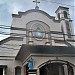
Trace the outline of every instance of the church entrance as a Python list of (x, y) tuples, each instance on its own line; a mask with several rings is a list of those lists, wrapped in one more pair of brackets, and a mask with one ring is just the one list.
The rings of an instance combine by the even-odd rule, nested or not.
[(73, 72), (74, 65), (66, 61), (60, 60), (51, 60), (53, 61), (48, 61), (40, 65), (39, 68), (40, 75), (74, 75), (74, 70)]
[(62, 64), (56, 63), (50, 63), (52, 64), (48, 64), (46, 65), (41, 68), (40, 69), (40, 75), (64, 75), (64, 68)]
[(3, 68), (0, 68), (0, 75), (3, 75)]

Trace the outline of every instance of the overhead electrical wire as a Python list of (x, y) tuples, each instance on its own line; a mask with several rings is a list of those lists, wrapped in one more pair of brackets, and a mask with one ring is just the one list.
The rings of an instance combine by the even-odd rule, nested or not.
[(4, 26), (0, 25), (0, 29), (11, 29), (11, 26)]
[[(3, 35), (7, 35), (16, 36), (27, 37), (27, 35), (25, 34), (11, 33), (7, 32), (2, 32), (1, 30), (0, 34)], [(66, 35), (68, 34), (64, 34), (61, 32), (54, 32), (56, 31), (52, 32), (53, 31), (47, 32), (43, 31), (40, 33), (44, 33), (53, 34)], [(23, 31), (27, 31), (38, 32), (36, 30), (32, 30), (24, 28)], [(71, 36), (75, 36), (75, 35), (71, 35)], [(21, 31), (20, 29), (19, 31)], [(28, 37), (29, 37), (29, 36), (28, 35)]]
[(0, 29), (9, 29), (11, 28), (0, 27)]
[(2, 35), (10, 35), (10, 32), (7, 31), (11, 29), (11, 26), (1, 25), (0, 25), (0, 37), (7, 37), (5, 36), (1, 36)]
[(12, 27), (10, 26), (4, 25), (0, 25), (0, 26), (5, 27)]
[(64, 5), (72, 7), (75, 7), (74, 5), (70, 5), (58, 2), (46, 0), (39, 0), (42, 1), (48, 2), (52, 3)]

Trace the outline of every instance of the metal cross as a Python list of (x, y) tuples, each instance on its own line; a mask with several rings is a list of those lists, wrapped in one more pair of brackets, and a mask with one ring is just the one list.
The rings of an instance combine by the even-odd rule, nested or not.
[(39, 1), (35, 0), (36, 1), (32, 1), (36, 3), (36, 8), (35, 6), (36, 9), (38, 7), (37, 4), (40, 3)]

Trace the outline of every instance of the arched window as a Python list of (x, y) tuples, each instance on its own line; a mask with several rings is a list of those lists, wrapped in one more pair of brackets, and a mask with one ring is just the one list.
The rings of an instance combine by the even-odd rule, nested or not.
[(60, 13), (58, 13), (58, 19), (60, 19)]
[(15, 75), (21, 75), (21, 67), (19, 66), (18, 65), (15, 69)]
[(64, 18), (68, 18), (67, 13), (66, 11), (62, 12), (64, 13)]

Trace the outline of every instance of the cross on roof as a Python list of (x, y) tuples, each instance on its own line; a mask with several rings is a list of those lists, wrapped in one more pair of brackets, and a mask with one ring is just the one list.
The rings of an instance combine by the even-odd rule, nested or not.
[(36, 0), (32, 2), (36, 3), (36, 6), (35, 9), (39, 9), (39, 6), (38, 8), (37, 4), (41, 2), (38, 1)]

